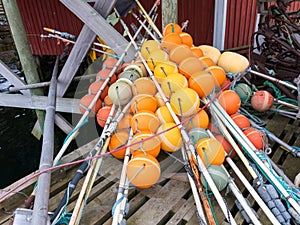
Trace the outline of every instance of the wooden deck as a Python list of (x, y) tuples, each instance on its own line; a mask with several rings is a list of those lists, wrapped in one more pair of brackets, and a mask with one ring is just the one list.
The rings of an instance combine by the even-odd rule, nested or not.
[[(129, 200), (130, 208), (126, 218), (129, 225), (138, 224), (148, 225), (157, 224), (198, 224), (195, 205), (191, 190), (182, 164), (171, 157), (167, 157), (163, 152), (159, 157), (162, 171), (160, 182), (148, 189), (132, 189), (129, 193)], [(111, 211), (116, 198), (122, 162), (108, 155), (104, 161), (104, 165), (101, 171), (101, 176), (98, 176), (88, 200), (84, 215), (80, 224), (110, 224), (112, 220)], [(268, 114), (263, 117), (267, 123), (267, 128), (290, 145), (300, 146), (299, 127), (299, 121), (295, 121), (279, 115)], [(50, 203), (50, 211), (54, 211), (57, 205), (64, 193), (68, 183), (77, 169), (77, 166), (73, 166), (54, 171), (53, 176)], [(35, 180), (31, 180), (24, 189), (16, 193), (0, 204), (0, 224), (9, 224), (12, 219), (14, 210), (23, 205), (25, 198), (32, 190), (32, 186)], [(299, 172), (299, 159), (294, 157), (283, 150), (275, 143), (270, 142), (273, 150), (271, 156), (273, 161), (278, 164), (292, 181)], [(263, 224), (272, 224), (266, 217), (255, 203), (252, 197), (232, 171), (230, 170), (232, 176), (245, 197), (249, 199), (255, 209), (258, 213)], [(63, 158), (63, 163), (81, 159), (92, 149), (96, 142), (96, 140), (76, 150)], [(226, 189), (222, 193), (228, 205), (229, 209), (236, 220), (237, 224), (246, 224), (242, 216), (234, 204), (234, 198), (231, 192), (225, 195)], [(79, 193), (83, 178), (72, 195), (67, 210), (72, 211)], [(224, 217), (213, 197), (211, 197), (216, 215), (220, 224), (226, 224)], [(250, 176), (241, 163), (236, 157), (235, 161), (245, 176), (251, 180)], [(6, 189), (7, 190), (17, 184), (14, 184)], [(179, 151), (176, 155), (180, 158)]]

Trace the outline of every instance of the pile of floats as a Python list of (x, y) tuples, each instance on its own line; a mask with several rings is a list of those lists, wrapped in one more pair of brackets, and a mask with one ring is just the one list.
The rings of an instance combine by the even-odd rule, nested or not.
[[(236, 224), (220, 192), (228, 186), (235, 196), (237, 206), (247, 222), (253, 224), (261, 224), (257, 215), (247, 200), (242, 195), (224, 165), (226, 161), (248, 190), (262, 210), (273, 224), (300, 223), (300, 201), (299, 188), (282, 178), (280, 172), (274, 169), (266, 153), (269, 149), (267, 133), (241, 111), (241, 104), (250, 103), (254, 110), (261, 112), (269, 110), (275, 101), (269, 92), (261, 90), (253, 93), (250, 85), (241, 81), (249, 71), (249, 62), (244, 56), (233, 52), (221, 52), (216, 48), (207, 45), (193, 46), (193, 37), (177, 24), (171, 23), (164, 28), (163, 34), (157, 33), (160, 39), (147, 40), (138, 47), (128, 31), (131, 44), (136, 48), (138, 56), (133, 62), (124, 63), (122, 59), (108, 58), (103, 62), (102, 69), (97, 73), (96, 80), (88, 87), (88, 93), (80, 100), (79, 109), (91, 117), (96, 117), (96, 121), (103, 129), (101, 137), (101, 148), (107, 147), (110, 154), (123, 161), (118, 194), (113, 210), (113, 224), (121, 224), (125, 219), (127, 199), (126, 195), (130, 187), (149, 188), (158, 182), (161, 174), (160, 162), (157, 158), (161, 151), (170, 154), (176, 151), (181, 151), (196, 204), (200, 224), (218, 224), (213, 215), (213, 209), (208, 203), (206, 194), (208, 190), (213, 193), (228, 222)], [(255, 181), (252, 185), (248, 181), (233, 161), (233, 157), (239, 157)]]

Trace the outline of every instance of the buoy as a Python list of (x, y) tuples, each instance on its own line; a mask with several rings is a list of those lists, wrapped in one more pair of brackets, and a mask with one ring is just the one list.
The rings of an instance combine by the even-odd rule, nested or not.
[(262, 112), (264, 112), (268, 110), (272, 107), (274, 100), (273, 96), (268, 92), (263, 90), (253, 93), (255, 94), (251, 97), (251, 104), (253, 108), (257, 111)]
[(139, 78), (140, 78), (140, 74), (135, 70), (125, 70), (119, 75), (119, 79), (122, 78), (127, 79), (133, 83), (133, 82)]
[(182, 41), (180, 35), (176, 33), (170, 33), (168, 34), (162, 38), (161, 43), (161, 48), (169, 52), (173, 49), (182, 44)]
[[(177, 127), (175, 123), (166, 123), (164, 124), (163, 124), (158, 128), (157, 133), (160, 133), (163, 132), (160, 136), (159, 136), (161, 140), (161, 148), (165, 151), (170, 152), (174, 152), (180, 149), (182, 145), (182, 140), (179, 128)], [(164, 132), (162, 131), (166, 131), (167, 132)]]
[(155, 114), (160, 121), (161, 123), (162, 124), (171, 122), (174, 123), (173, 117), (172, 116), (167, 107), (167, 106), (163, 105), (165, 106), (161, 106), (156, 110)]
[[(81, 113), (84, 114), (85, 112), (88, 108), (90, 104), (93, 100), (95, 96), (95, 95), (88, 94), (84, 96), (80, 99), (79, 106), (79, 108)], [(92, 108), (91, 108), (89, 113), (88, 116), (91, 117), (95, 117), (96, 114), (101, 107), (102, 106), (102, 102), (100, 98), (98, 98), (96, 102)]]
[(240, 98), (237, 93), (231, 90), (225, 90), (219, 95), (218, 99), (219, 103), (223, 108), (229, 115), (236, 113), (239, 109), (241, 104), (241, 102)]
[(154, 69), (159, 63), (168, 61), (169, 59), (169, 54), (162, 50), (156, 50), (151, 53), (147, 59), (147, 63), (151, 71), (154, 71)]
[(133, 97), (131, 104), (131, 111), (134, 113), (138, 113), (138, 112), (146, 110), (147, 111), (155, 112), (158, 106), (156, 98), (154, 96), (146, 94), (139, 94)]
[(146, 68), (142, 61), (137, 59), (137, 61), (133, 62), (132, 65), (135, 65), (139, 67), (140, 69), (141, 72), (142, 70), (142, 77), (147, 77), (148, 75), (147, 69)]
[(202, 51), (204, 56), (208, 56), (214, 63), (215, 64), (217, 64), (218, 60), (221, 55), (221, 54), (220, 50), (212, 46), (206, 45), (202, 45), (198, 46)]
[(249, 66), (249, 62), (247, 58), (237, 53), (233, 52), (223, 52), (219, 58), (217, 64), (217, 65), (221, 67), (228, 73), (233, 73), (233, 74), (245, 71)]
[[(102, 81), (106, 80), (109, 75), (110, 75), (111, 71), (110, 69), (103, 69), (99, 71), (96, 76), (96, 81), (100, 80), (104, 80)], [(110, 84), (114, 83), (117, 79), (117, 76), (114, 74), (113, 74), (110, 79), (109, 84)]]
[(184, 124), (183, 124), (187, 131), (189, 131), (193, 128), (201, 128), (205, 129), (207, 128), (209, 123), (209, 119), (208, 115), (205, 110), (200, 110), (196, 115), (192, 115), (192, 118), (186, 117), (188, 118), (183, 118), (184, 122), (185, 120)]
[(158, 91), (155, 95), (156, 101), (157, 99), (158, 106), (162, 106), (166, 105), (165, 102), (159, 92)]
[(243, 132), (250, 141), (255, 147), (257, 149), (263, 149), (267, 140), (265, 133), (262, 131), (251, 127), (247, 129), (243, 131)]
[(131, 113), (126, 113), (120, 121), (118, 122), (116, 130), (129, 130), (129, 129), (131, 125), (131, 121), (132, 117), (133, 117)]
[(189, 47), (180, 45), (176, 47), (171, 50), (169, 56), (170, 54), (170, 60), (174, 62), (178, 65), (185, 59), (193, 56), (193, 54)]
[(226, 74), (223, 68), (222, 68), (218, 66), (211, 66), (206, 68), (205, 72), (209, 72), (213, 77), (215, 82), (215, 84), (217, 87), (221, 87), (225, 81), (226, 79)]
[(210, 165), (222, 165), (225, 159), (225, 151), (221, 143), (218, 141), (214, 139), (209, 138), (205, 138), (199, 140), (196, 145), (197, 151), (197, 152), (202, 160), (202, 161), (207, 168)]
[[(113, 156), (119, 159), (123, 159), (125, 156), (126, 148), (123, 148), (119, 150), (116, 150), (117, 149), (122, 147), (126, 145), (129, 137), (129, 135), (128, 131), (121, 130), (119, 131), (118, 131), (112, 135), (108, 146), (109, 150)], [(115, 149), (116, 151), (114, 151)]]
[(193, 56), (187, 58), (183, 60), (182, 60), (178, 67), (180, 73), (181, 73), (186, 76), (187, 79), (194, 74), (198, 72), (203, 71), (206, 67), (205, 63), (204, 63), (197, 58)]
[(189, 87), (196, 91), (200, 98), (205, 97), (209, 95), (214, 89), (215, 85), (215, 83), (214, 79), (210, 73), (201, 71), (200, 72), (194, 73), (189, 79)]
[[(96, 81), (90, 84), (89, 88), (88, 89), (88, 93), (91, 95), (96, 95), (99, 90), (101, 89), (104, 82), (103, 80), (100, 80)], [(103, 101), (104, 99), (108, 94), (108, 91), (109, 87), (106, 85), (102, 92), (100, 96), (100, 97)]]
[(124, 71), (132, 71), (130, 70), (137, 72), (139, 76), (139, 78), (144, 76), (144, 72), (142, 71), (141, 67), (135, 64), (131, 64), (127, 66), (124, 68)]
[(243, 129), (247, 128), (251, 126), (250, 121), (247, 117), (241, 114), (234, 114), (230, 115), (230, 116), (237, 125), (239, 128)]
[(199, 140), (205, 138), (209, 138), (209, 135), (206, 130), (202, 128), (196, 127), (197, 128), (192, 128), (188, 133), (189, 137), (190, 137), (192, 142), (196, 145)]
[(140, 94), (148, 94), (154, 96), (156, 94), (157, 90), (155, 85), (153, 81), (148, 77), (143, 77), (134, 81), (133, 85), (132, 86), (132, 92), (134, 96)]
[(179, 34), (179, 35), (181, 39), (182, 44), (184, 44), (190, 47), (194, 46), (193, 45), (193, 40), (192, 36), (188, 33), (187, 32), (183, 32)]
[(134, 133), (136, 132), (149, 131), (153, 133), (157, 133), (156, 132), (161, 123), (160, 122), (153, 112), (149, 111), (144, 111), (134, 114), (131, 120), (131, 127)]
[(200, 100), (198, 95), (197, 92), (190, 88), (183, 88), (176, 90), (171, 96), (170, 100), (170, 104), (175, 113), (179, 116), (187, 117), (190, 116), (196, 112), (199, 107), (200, 103)]
[(117, 64), (118, 60), (115, 58), (109, 57), (103, 62), (102, 69), (108, 69), (112, 70), (115, 65)]
[(160, 152), (161, 145), (161, 141), (159, 137), (158, 136), (154, 136), (154, 134), (149, 132), (139, 132), (135, 134), (132, 139), (130, 149), (132, 155), (134, 156), (141, 153), (147, 155), (149, 154), (153, 156), (153, 157), (157, 157)]
[(188, 82), (186, 78), (186, 77), (179, 73), (171, 73), (173, 74), (169, 74), (166, 79), (164, 79), (161, 83), (161, 88), (164, 93), (166, 97), (170, 98), (171, 94), (175, 92), (177, 90), (181, 88), (185, 88), (188, 87)]
[(234, 158), (236, 155), (236, 153), (232, 146), (223, 135), (215, 135), (216, 140), (218, 140), (222, 145), (225, 151), (228, 155), (230, 158)]
[[(220, 166), (214, 165), (212, 165), (208, 167), (207, 170), (216, 186), (219, 191), (221, 191), (225, 189), (228, 183), (228, 175), (227, 175), (225, 170)], [(211, 190), (207, 182), (202, 174), (201, 175), (201, 182), (204, 186), (206, 188), (207, 186), (208, 190)]]
[(108, 95), (110, 99), (113, 103), (114, 104), (119, 106), (120, 105), (124, 105), (128, 103), (132, 98), (132, 92), (131, 88), (132, 84), (128, 79), (122, 79), (120, 78), (119, 80), (110, 86), (108, 91)]
[(234, 86), (234, 91), (238, 94), (240, 98), (242, 103), (244, 104), (248, 102), (252, 95), (252, 91), (250, 86), (244, 83), (239, 83)]
[(103, 101), (105, 106), (112, 106), (113, 104), (108, 95), (104, 98), (104, 100)]
[(211, 66), (215, 66), (215, 64), (213, 60), (208, 56), (203, 56), (199, 58), (198, 58), (202, 63), (206, 65), (206, 69), (207, 68)]
[(157, 81), (157, 82), (161, 83), (168, 75), (169, 74), (177, 73), (178, 71), (177, 65), (173, 62), (169, 61), (164, 62), (158, 63), (156, 67), (155, 68), (153, 73)]
[(198, 58), (203, 56), (203, 52), (199, 47), (193, 46), (190, 48), (194, 56)]
[(112, 106), (105, 106), (101, 108), (100, 108), (97, 113), (96, 117), (97, 119), (97, 123), (102, 127), (104, 127), (108, 117), (111, 110)]
[(141, 47), (141, 54), (144, 59), (147, 60), (150, 54), (155, 51), (161, 49), (160, 44), (154, 40), (148, 40), (144, 42)]
[(159, 179), (161, 172), (160, 166), (158, 161), (157, 161), (155, 157), (148, 155), (139, 154), (134, 157), (131, 158), (128, 163), (126, 170), (126, 174), (128, 178), (128, 179), (132, 184), (138, 188), (148, 188), (154, 185)]
[(181, 26), (175, 23), (170, 23), (166, 25), (163, 30), (163, 36), (165, 36), (170, 33), (175, 33), (179, 34), (182, 33), (182, 29)]

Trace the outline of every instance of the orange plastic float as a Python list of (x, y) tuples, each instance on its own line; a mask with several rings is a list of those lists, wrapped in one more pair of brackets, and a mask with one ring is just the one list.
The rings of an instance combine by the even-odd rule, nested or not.
[(171, 96), (170, 100), (170, 104), (175, 113), (179, 116), (187, 117), (190, 116), (195, 113), (198, 109), (200, 104), (200, 100), (198, 95), (197, 92), (190, 88), (183, 88), (176, 90)]
[(151, 95), (145, 94), (138, 94), (132, 99), (131, 106), (131, 111), (134, 113), (138, 113), (138, 112), (146, 110), (147, 111), (155, 112), (158, 106), (156, 98)]
[[(80, 99), (79, 105), (79, 109), (83, 115), (88, 108), (90, 104), (93, 100), (95, 96), (95, 95), (88, 94), (84, 96)], [(100, 98), (98, 98), (96, 102), (92, 108), (90, 110), (89, 117), (95, 117), (96, 114), (101, 107), (102, 106), (102, 102)]]
[(115, 65), (117, 64), (118, 60), (115, 58), (110, 57), (106, 59), (103, 63), (102, 68), (104, 69), (108, 69), (112, 70)]
[(129, 181), (135, 186), (139, 188), (148, 188), (154, 185), (159, 179), (161, 172), (159, 163), (156, 159), (156, 158), (150, 155), (138, 154), (130, 159), (127, 166), (126, 173), (127, 176)]
[(221, 143), (225, 151), (230, 157), (230, 158), (234, 158), (236, 155), (236, 153), (232, 146), (223, 135), (217, 135), (215, 136), (216, 140), (217, 140)]
[[(89, 88), (88, 89), (88, 93), (92, 95), (96, 95), (99, 90), (101, 89), (104, 82), (103, 80), (100, 80), (96, 81), (90, 84)], [(101, 94), (100, 97), (102, 100), (108, 95), (108, 91), (109, 87), (106, 85)]]
[(206, 45), (202, 45), (198, 46), (202, 51), (204, 56), (208, 56), (214, 63), (215, 64), (217, 64), (218, 60), (221, 55), (221, 54), (220, 50), (212, 46)]
[(210, 73), (202, 71), (195, 73), (189, 78), (189, 87), (196, 91), (201, 98), (204, 97), (205, 97), (211, 93), (214, 89), (215, 85), (215, 82), (213, 77)]
[(131, 142), (130, 150), (132, 155), (134, 156), (141, 153), (147, 155), (149, 154), (153, 156), (153, 157), (157, 157), (160, 152), (161, 145), (161, 141), (159, 137), (157, 136), (152, 136), (155, 134), (148, 132), (139, 132), (134, 135)]
[(109, 96), (106, 96), (103, 101), (105, 106), (109, 106), (113, 105), (112, 101), (110, 100)]
[(218, 87), (221, 87), (225, 81), (226, 79), (226, 74), (223, 68), (222, 68), (218, 66), (211, 66), (207, 68), (206, 69), (205, 71), (210, 73), (213, 77), (215, 81), (215, 85)]
[(198, 58), (204, 56), (203, 52), (199, 47), (193, 46), (190, 48), (194, 56)]
[(151, 79), (147, 77), (143, 77), (136, 80), (135, 80), (132, 86), (132, 92), (134, 96), (140, 94), (148, 94), (154, 96), (156, 94), (157, 90), (155, 85)]
[(166, 35), (171, 33), (175, 33), (179, 34), (182, 33), (182, 29), (181, 26), (175, 23), (170, 23), (166, 25), (163, 30), (163, 36), (167, 36)]
[[(165, 151), (170, 152), (174, 152), (180, 149), (182, 145), (182, 140), (179, 128), (177, 127), (175, 123), (166, 123), (164, 124), (163, 124), (158, 128), (157, 133), (160, 133), (163, 132), (160, 136), (159, 136), (161, 140), (161, 148)], [(162, 131), (166, 131), (167, 132), (164, 132)]]
[(131, 120), (131, 127), (134, 133), (136, 132), (149, 131), (153, 133), (155, 133), (160, 125), (161, 124), (159, 120), (153, 112), (149, 111), (144, 111), (134, 114)]
[(184, 32), (180, 33), (179, 35), (181, 39), (182, 44), (186, 45), (190, 47), (194, 46), (193, 45), (193, 40), (192, 36), (188, 33)]
[(97, 113), (96, 117), (97, 119), (97, 123), (102, 127), (104, 127), (107, 120), (112, 107), (110, 106), (105, 106), (101, 108), (100, 108)]
[(225, 151), (221, 143), (218, 141), (214, 139), (209, 138), (205, 138), (199, 140), (196, 145), (197, 151), (197, 152), (202, 160), (202, 161), (206, 167), (210, 165), (222, 165), (225, 159)]
[(169, 56), (170, 56), (170, 60), (174, 62), (178, 65), (185, 59), (189, 57), (193, 56), (193, 54), (189, 47), (181, 45), (176, 47), (171, 50)]
[(230, 115), (230, 116), (237, 125), (239, 128), (244, 129), (250, 127), (251, 124), (250, 123), (249, 119), (245, 116), (241, 114), (234, 114)]
[(133, 117), (131, 113), (126, 113), (120, 121), (118, 122), (116, 130), (129, 130), (129, 129), (131, 125), (131, 121), (132, 117)]
[(162, 38), (161, 43), (161, 48), (168, 51), (169, 52), (176, 47), (181, 45), (182, 43), (182, 41), (180, 35), (176, 33), (171, 33), (169, 34), (168, 34)]
[(211, 66), (214, 66), (215, 65), (214, 61), (209, 57), (207, 56), (203, 56), (198, 58), (202, 63), (206, 65), (206, 69), (207, 68)]
[(165, 102), (159, 92), (158, 91), (155, 95), (156, 101), (157, 99), (158, 106), (164, 106), (165, 104)]
[(205, 63), (201, 61), (197, 58), (193, 56), (191, 57), (189, 57), (181, 61), (181, 62), (178, 67), (180, 73), (181, 73), (186, 76), (187, 79), (194, 74), (202, 71), (207, 67)]
[(231, 90), (225, 90), (219, 95), (218, 99), (219, 103), (223, 108), (229, 115), (236, 113), (239, 109), (241, 105), (241, 101), (240, 98), (237, 93)]
[(259, 149), (263, 149), (267, 140), (266, 136), (264, 132), (251, 127), (243, 131), (246, 136), (255, 147), (255, 148)]
[(269, 92), (262, 90), (254, 93), (254, 94), (251, 98), (251, 104), (253, 108), (257, 111), (262, 112), (264, 112), (270, 109), (272, 106), (274, 102), (274, 98)]
[(125, 156), (126, 148), (123, 148), (119, 150), (115, 151), (113, 150), (115, 150), (122, 147), (122, 146), (126, 145), (129, 137), (129, 135), (128, 131), (121, 130), (119, 131), (118, 131), (112, 135), (108, 146), (109, 150), (113, 156), (119, 159), (123, 159)]
[(209, 123), (209, 119), (208, 115), (205, 110), (200, 110), (196, 115), (192, 115), (192, 118), (182, 118), (187, 122), (184, 122), (184, 127), (185, 127), (187, 131), (189, 131), (193, 128), (201, 128), (205, 129), (207, 128)]
[[(100, 80), (104, 80), (103, 81), (107, 79), (107, 78), (110, 74), (111, 70), (109, 69), (103, 69), (99, 71), (96, 76), (96, 81)], [(117, 76), (114, 74), (113, 74), (110, 79), (109, 84), (110, 84), (114, 83), (117, 79)]]

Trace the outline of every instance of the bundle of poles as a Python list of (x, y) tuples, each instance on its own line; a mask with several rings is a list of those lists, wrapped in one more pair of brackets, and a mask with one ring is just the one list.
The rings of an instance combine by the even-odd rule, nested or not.
[[(143, 56), (135, 40), (143, 28), (153, 40), (159, 41), (162, 37), (161, 33), (154, 23), (155, 13), (160, 2), (156, 1), (149, 13), (146, 12), (138, 0), (135, 0), (144, 17), (144, 21), (134, 14), (140, 26), (132, 37), (129, 29), (116, 10), (115, 12), (130, 41), (124, 52), (121, 56), (111, 55), (119, 60), (115, 65), (83, 115), (53, 161), (53, 165), (57, 165), (60, 159), (71, 142), (77, 135), (81, 126), (88, 117), (90, 111), (93, 107), (112, 77), (123, 62), (124, 57), (131, 46), (135, 48), (137, 55), (145, 67), (149, 76), (155, 85), (178, 128), (179, 128), (183, 142), (183, 146), (181, 149), (182, 157), (186, 163), (185, 167), (189, 183), (194, 197), (197, 213), (199, 216), (199, 224), (218, 224), (213, 215), (213, 208), (209, 203), (205, 185), (201, 182), (200, 175), (204, 177), (221, 210), (229, 224), (237, 224), (229, 209), (225, 200), (216, 186), (204, 163), (197, 153), (196, 148), (181, 121), (175, 113), (170, 104), (169, 100), (165, 95)], [(259, 157), (260, 150), (256, 149), (230, 117), (219, 104), (215, 95), (212, 94), (202, 100), (209, 109), (220, 131), (230, 143), (247, 170), (255, 181), (257, 181), (253, 187), (245, 176), (230, 157), (226, 157), (226, 161), (230, 167), (241, 181), (270, 221), (274, 224), (282, 225), (282, 218), (278, 215), (283, 213), (288, 212), (291, 220), (300, 221), (300, 209), (298, 196), (300, 192), (296, 193), (294, 188), (292, 192), (290, 186), (278, 180), (278, 172), (273, 169), (267, 156), (264, 158)], [(127, 110), (130, 106), (130, 102), (124, 106), (114, 104), (97, 143), (87, 156), (88, 160), (81, 165), (69, 185), (61, 202), (60, 202), (51, 219), (51, 224), (57, 224), (62, 215), (66, 215), (66, 209), (68, 201), (74, 190), (77, 184), (85, 172), (87, 173), (73, 212), (70, 216), (69, 224), (74, 225), (80, 223), (84, 209), (86, 199), (88, 198), (99, 169), (103, 163), (103, 157), (111, 153), (106, 153), (110, 137), (116, 128), (117, 124), (122, 118)], [(131, 140), (133, 133), (131, 129), (128, 141), (125, 146), (126, 152), (120, 177), (118, 193), (116, 197), (116, 202), (112, 210), (112, 224), (116, 225), (121, 224), (125, 224), (126, 209), (128, 201), (127, 197), (130, 185), (130, 181), (126, 175), (126, 169), (131, 156), (130, 151)], [(228, 180), (228, 186), (235, 197), (239, 208), (247, 222), (255, 225), (262, 224), (246, 198), (243, 195), (225, 167), (222, 166), (226, 173)], [(267, 187), (263, 179), (260, 179), (260, 173), (264, 175), (268, 182), (273, 185), (280, 197), (285, 203), (287, 210), (276, 214), (264, 197), (263, 193), (259, 187)], [(28, 200), (27, 205), (31, 205), (37, 190), (34, 190)], [(251, 162), (255, 164), (258, 170), (250, 166)], [(214, 134), (208, 131), (210, 137), (214, 139)], [(48, 208), (47, 203), (44, 203), (46, 208)], [(39, 214), (36, 218), (43, 217)], [(99, 156), (95, 160), (93, 156)], [(55, 33), (53, 30), (46, 30)], [(244, 147), (242, 151), (240, 146)]]

